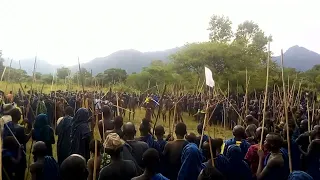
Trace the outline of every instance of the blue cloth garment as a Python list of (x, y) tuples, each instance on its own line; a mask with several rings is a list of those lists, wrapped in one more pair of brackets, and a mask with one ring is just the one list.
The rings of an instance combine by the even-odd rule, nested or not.
[[(241, 142), (240, 146), (241, 150), (242, 158), (243, 160), (245, 156), (250, 146), (250, 145), (247, 141), (243, 139)], [(223, 153), (225, 155), (227, 154), (227, 150), (230, 145), (233, 145), (237, 143), (235, 139), (236, 138), (232, 138), (228, 140), (225, 143), (225, 145)]]
[(147, 136), (140, 137), (140, 138), (139, 140), (147, 143), (149, 147), (149, 148), (153, 148), (156, 149), (159, 153), (163, 153), (162, 152), (158, 143), (153, 139), (152, 135), (148, 134)]
[(313, 178), (308, 174), (302, 171), (295, 171), (293, 172), (289, 175), (288, 180), (313, 180)]
[(54, 155), (52, 153), (52, 144), (55, 144), (54, 133), (52, 129), (49, 124), (48, 118), (46, 114), (39, 114), (36, 118), (34, 125), (34, 129), (32, 137), (34, 141), (42, 141), (46, 144), (47, 150), (45, 151), (47, 151), (46, 155), (50, 156)]
[(46, 156), (44, 161), (43, 176), (42, 180), (58, 180), (60, 179), (59, 166), (55, 159), (51, 156)]
[(160, 173), (156, 174), (150, 179), (153, 180), (170, 180), (164, 176)]
[(235, 145), (230, 145), (227, 150), (227, 158), (229, 161), (229, 165), (228, 167), (229, 171), (228, 176), (227, 174), (228, 179), (246, 180), (250, 180), (252, 179), (252, 175), (251, 170), (247, 163), (243, 160), (242, 155), (241, 149), (239, 146)]
[[(216, 169), (220, 171), (224, 176), (224, 177), (228, 177), (227, 176), (229, 172), (228, 171), (229, 163), (228, 159), (224, 156), (220, 154), (214, 159), (214, 164)], [(208, 162), (202, 163), (206, 166), (205, 167), (213, 166), (211, 165), (211, 161), (209, 158)]]
[(83, 156), (86, 160), (89, 160), (90, 156), (89, 144), (90, 142), (91, 132), (88, 123), (89, 118), (89, 114), (88, 110), (84, 108), (79, 108), (81, 109), (78, 109), (73, 120), (71, 127), (70, 140), (71, 138), (70, 153), (71, 154), (79, 154)]
[(72, 120), (73, 118), (69, 116), (65, 116), (57, 126), (56, 131), (57, 136), (58, 134), (57, 149), (58, 162), (61, 166), (61, 164), (70, 154), (69, 153), (69, 148), (71, 140), (70, 138), (71, 126)]
[(199, 174), (204, 167), (203, 163), (202, 165), (203, 157), (201, 152), (198, 148), (197, 145), (193, 143), (189, 143), (184, 147), (182, 152), (181, 159), (182, 165), (178, 174), (178, 180), (197, 180)]

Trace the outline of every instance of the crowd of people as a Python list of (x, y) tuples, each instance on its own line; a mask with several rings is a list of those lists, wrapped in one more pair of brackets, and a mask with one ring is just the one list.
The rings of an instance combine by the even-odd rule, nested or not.
[[(95, 179), (104, 180), (150, 180), (212, 180), (252, 180), (256, 179), (267, 180), (313, 180), (320, 180), (320, 113), (317, 101), (311, 100), (315, 105), (308, 104), (302, 97), (297, 106), (289, 108), (289, 117), (288, 126), (285, 125), (283, 108), (279, 107), (276, 100), (269, 103), (265, 117), (264, 126), (262, 122), (262, 101), (256, 99), (246, 104), (232, 100), (221, 101), (222, 97), (201, 97), (189, 95), (181, 95), (174, 97), (167, 95), (166, 98), (153, 95), (138, 96), (125, 93), (121, 95), (113, 93), (100, 94), (98, 99), (95, 93), (78, 95), (70, 92), (56, 93), (48, 95), (38, 94), (23, 94), (19, 91), (16, 95), (4, 96), (2, 100), (7, 103), (2, 105), (1, 111), (2, 157), (2, 180), (21, 180), (25, 179), (40, 180), (91, 180)], [(209, 124), (220, 125), (228, 125), (224, 128), (231, 127), (233, 136), (229, 139), (223, 139), (212, 136), (202, 129), (210, 128), (202, 115), (207, 113)], [(135, 109), (140, 106), (145, 106), (146, 113), (140, 124), (135, 124), (129, 121), (125, 123), (123, 119), (128, 108), (134, 119)], [(153, 120), (157, 115), (156, 109), (160, 106), (163, 121), (170, 120), (173, 115), (174, 129), (170, 132), (166, 132), (166, 128), (161, 125), (157, 125)], [(197, 133), (187, 132), (188, 127), (181, 116), (186, 111), (198, 121)], [(101, 141), (95, 140), (93, 131), (97, 125)], [(29, 153), (26, 144), (31, 138), (31, 149)], [(53, 145), (57, 150), (57, 159), (53, 157)], [(205, 108), (208, 101), (209, 111)], [(242, 113), (246, 113), (241, 121)], [(169, 118), (165, 117), (169, 111)]]

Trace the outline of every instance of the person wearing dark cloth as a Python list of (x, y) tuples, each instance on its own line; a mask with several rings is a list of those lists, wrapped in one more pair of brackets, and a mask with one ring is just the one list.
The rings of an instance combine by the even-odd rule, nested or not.
[(302, 171), (294, 171), (291, 173), (290, 174), (288, 178), (288, 180), (316, 180), (313, 178), (308, 174)]
[(106, 137), (103, 137), (104, 132), (111, 130), (115, 129), (114, 128), (114, 125), (112, 120), (111, 119), (112, 114), (111, 113), (110, 107), (106, 105), (105, 105), (101, 108), (102, 116), (103, 114), (103, 119), (99, 121), (99, 131), (102, 138), (103, 139)]
[(154, 180), (169, 180), (169, 179), (165, 177), (158, 171), (160, 160), (159, 152), (156, 150), (152, 148), (151, 148), (144, 152), (142, 160), (143, 162), (143, 166), (145, 169), (143, 174), (139, 176), (132, 179), (133, 180), (145, 180), (149, 179)]
[(39, 141), (34, 144), (32, 153), (34, 157), (34, 162), (30, 167), (30, 171), (32, 179), (33, 180), (56, 180), (60, 179), (59, 166), (55, 159), (51, 156), (47, 156), (47, 147), (45, 143), (41, 141)]
[[(95, 162), (96, 164), (97, 169), (96, 170), (96, 179), (98, 179), (101, 165), (102, 159), (101, 153), (102, 145), (100, 141), (97, 141), (97, 162)], [(94, 158), (90, 158), (87, 163), (88, 171), (89, 172), (88, 176), (88, 180), (93, 180), (94, 164)], [(94, 157), (95, 153), (95, 140), (91, 140), (90, 145), (90, 152), (94, 155), (91, 157)]]
[(159, 151), (160, 153), (160, 148), (159, 144), (155, 141), (154, 140), (150, 132), (151, 131), (151, 127), (150, 123), (148, 119), (143, 119), (141, 124), (140, 125), (139, 129), (141, 137), (137, 139), (144, 142), (146, 142), (148, 144), (149, 148), (153, 148)]
[(165, 132), (164, 127), (162, 125), (158, 125), (157, 127), (156, 125), (155, 132), (155, 136), (157, 137), (157, 141), (155, 141), (159, 144), (160, 150), (160, 152), (163, 152), (164, 148), (167, 143), (167, 142), (168, 141), (164, 140), (164, 136)]
[(114, 120), (114, 128), (113, 132), (118, 134), (120, 137), (121, 138), (123, 138), (123, 132), (121, 128), (122, 128), (123, 124), (123, 118), (120, 116), (116, 116)]
[(19, 148), (19, 144), (16, 141), (13, 136), (9, 136), (4, 139), (3, 139), (2, 158), (2, 166), (3, 170), (2, 175), (2, 180), (11, 180), (15, 179), (15, 174), (16, 168), (15, 166), (19, 164), (21, 160), (23, 147), (21, 145)]
[(134, 124), (130, 122), (124, 124), (123, 128), (124, 138), (125, 142), (130, 145), (132, 149), (132, 155), (140, 167), (143, 165), (142, 162), (142, 157), (144, 152), (149, 148), (147, 143), (146, 143), (142, 141), (135, 140), (134, 138), (136, 134), (136, 130)]
[(258, 127), (259, 126), (259, 122), (256, 118), (251, 115), (247, 115), (245, 118), (245, 121), (247, 126), (251, 124), (257, 125), (255, 126)]
[[(212, 158), (214, 159), (214, 166), (219, 172), (223, 174), (224, 177), (227, 177), (229, 172), (228, 166), (229, 168), (229, 163), (226, 157), (221, 154), (220, 155), (221, 149), (222, 144), (223, 146), (223, 140), (219, 138), (214, 138), (216, 139), (210, 139), (211, 141), (213, 156)], [(213, 167), (210, 153), (209, 144), (208, 142), (205, 142), (203, 148), (203, 149), (207, 150), (205, 152), (207, 153), (206, 156), (208, 160), (208, 161), (203, 163), (205, 167)]]
[(229, 172), (228, 179), (246, 180), (250, 180), (253, 179), (252, 176), (251, 171), (247, 163), (243, 160), (242, 155), (242, 153), (240, 147), (234, 144), (235, 145), (230, 145), (227, 150), (227, 156), (229, 163), (229, 167), (228, 165)]
[(247, 152), (250, 145), (245, 139), (245, 131), (244, 127), (240, 125), (236, 125), (233, 129), (233, 132), (234, 138), (232, 138), (226, 141), (224, 147), (223, 154), (226, 155), (228, 147), (229, 146), (235, 144), (239, 146), (240, 146), (243, 160)]
[(183, 148), (189, 143), (184, 139), (184, 138), (187, 133), (187, 128), (185, 124), (181, 122), (178, 122), (175, 128), (175, 132), (177, 139), (174, 141), (168, 142), (165, 147), (163, 152), (165, 163), (167, 168), (165, 170), (164, 175), (169, 179), (177, 179), (179, 171), (181, 167), (181, 156)]
[(283, 141), (282, 137), (278, 134), (274, 133), (269, 133), (266, 137), (265, 141), (264, 146), (270, 153), (264, 158), (264, 154), (263, 150), (258, 150), (259, 160), (259, 164), (256, 175), (258, 180), (285, 180), (288, 178), (289, 172), (288, 153), (287, 155), (286, 150), (281, 149), (282, 145), (283, 145)]
[(223, 175), (217, 168), (211, 166), (209, 167), (205, 167), (200, 173), (198, 177), (198, 180), (224, 180), (226, 179)]
[[(292, 166), (292, 170), (295, 171), (301, 170), (301, 158), (300, 160), (301, 155), (299, 146), (291, 137), (290, 139), (290, 148), (291, 152)], [(285, 141), (284, 142), (283, 148), (288, 152), (288, 144), (286, 136), (284, 136)], [(289, 128), (289, 136), (292, 137), (293, 133), (293, 129)], [(286, 134), (287, 130), (286, 126), (283, 131), (284, 134)]]
[(69, 155), (69, 147), (71, 140), (70, 138), (71, 126), (74, 114), (74, 109), (73, 111), (72, 107), (69, 106), (65, 108), (65, 115), (64, 117), (57, 126), (56, 129), (56, 135), (58, 135), (57, 146), (57, 154), (59, 166)]
[(121, 154), (123, 147), (125, 143), (122, 139), (120, 139), (119, 135), (115, 133), (111, 133), (109, 134), (108, 134), (103, 145), (105, 147), (106, 153), (110, 155), (111, 157), (111, 163), (105, 167), (101, 170), (99, 176), (99, 180), (119, 179), (124, 180), (131, 180), (131, 178), (138, 176), (136, 166), (134, 162), (129, 160), (123, 160), (121, 156)]
[[(197, 138), (197, 140), (196, 144), (199, 146), (201, 138), (203, 126), (203, 123), (199, 123), (201, 124), (198, 124), (197, 129), (197, 131), (199, 135)], [(203, 136), (202, 143), (203, 146), (204, 142), (208, 142), (209, 138), (208, 136), (204, 134)]]
[[(260, 143), (259, 143), (261, 139), (262, 127), (260, 127), (256, 129), (256, 135), (258, 142), (257, 144), (253, 145), (250, 146), (246, 154), (245, 158), (246, 162), (248, 162), (250, 166), (251, 170), (252, 173), (255, 178), (255, 176), (258, 168), (259, 162), (258, 150), (260, 147)], [(268, 134), (268, 129), (266, 128), (264, 128), (264, 133), (263, 135), (262, 142), (264, 142), (267, 134)], [(262, 144), (262, 149), (264, 152), (264, 158), (267, 156), (268, 152), (266, 148), (265, 149), (264, 144)]]
[[(18, 123), (18, 122), (21, 118), (21, 112), (16, 107), (9, 112), (10, 116), (11, 114), (12, 121), (9, 122), (4, 125), (3, 135), (3, 139), (8, 136), (15, 136), (19, 143), (20, 144), (23, 146), (23, 151), (27, 150), (26, 149), (26, 144), (29, 140), (33, 131), (32, 129), (29, 134), (25, 134), (25, 129), (21, 126)], [(20, 160), (19, 164), (16, 165), (15, 179), (20, 180), (24, 180), (25, 171), (27, 166), (26, 161), (26, 155), (23, 153)], [(14, 153), (17, 154), (18, 152)]]
[(256, 144), (258, 141), (256, 136), (256, 132), (257, 126), (253, 124), (251, 124), (247, 126), (245, 130), (246, 137), (247, 137), (246, 139), (249, 144), (252, 145)]
[(202, 154), (195, 143), (196, 139), (196, 135), (194, 134), (189, 134), (187, 138), (189, 142), (183, 149), (182, 151), (181, 158), (181, 167), (179, 171), (177, 179), (180, 180), (197, 180), (197, 178), (199, 174), (204, 167), (202, 163), (203, 159), (204, 159)]
[(61, 180), (87, 180), (88, 176), (88, 173), (87, 169), (86, 162), (85, 158), (80, 155), (76, 154), (73, 154), (71, 155), (63, 161), (60, 167), (60, 172)]
[[(303, 124), (306, 124), (302, 122), (301, 123), (300, 128), (300, 132), (304, 132), (303, 133), (299, 135), (295, 142), (298, 146), (299, 150), (301, 154), (301, 158), (300, 156), (301, 162), (301, 170), (306, 170), (306, 165), (307, 167), (306, 161), (306, 157), (305, 155), (307, 154), (309, 145), (310, 144), (309, 139), (309, 137), (310, 135), (312, 140), (315, 130), (316, 126), (314, 128), (312, 132), (305, 131), (305, 128)], [(303, 121), (305, 121), (304, 119)]]
[(52, 144), (55, 144), (54, 133), (52, 128), (50, 127), (47, 116), (46, 114), (39, 114), (36, 118), (34, 125), (34, 130), (32, 135), (32, 139), (36, 141), (43, 141), (46, 145), (47, 146), (46, 151), (47, 151), (46, 155), (49, 156), (53, 156), (52, 149)]
[(307, 163), (306, 170), (307, 168), (306, 172), (314, 178), (312, 179), (320, 179), (320, 140), (320, 126), (318, 125), (314, 127), (314, 139), (311, 143), (308, 148), (308, 151), (306, 155), (306, 165)]
[(89, 144), (91, 140), (91, 132), (88, 124), (89, 120), (89, 114), (88, 110), (84, 108), (81, 108), (77, 110), (77, 111), (71, 125), (71, 131), (70, 136), (71, 140), (70, 149), (70, 154), (78, 154), (82, 156), (87, 160), (89, 160), (90, 156)]

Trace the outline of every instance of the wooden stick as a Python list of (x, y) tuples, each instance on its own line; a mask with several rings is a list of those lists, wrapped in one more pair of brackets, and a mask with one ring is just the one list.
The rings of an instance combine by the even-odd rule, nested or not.
[[(284, 62), (283, 57), (283, 50), (281, 50), (281, 57), (282, 73), (283, 90), (284, 106), (285, 114), (287, 133), (286, 132), (287, 137), (288, 151), (289, 160), (289, 164), (290, 174), (292, 171), (292, 166), (291, 151), (291, 147), (290, 138), (289, 129), (288, 114), (287, 97), (286, 93), (284, 77), (284, 71), (283, 60)], [(263, 132), (262, 133), (263, 135)]]
[(7, 68), (7, 66), (5, 66), (4, 70), (1, 76), (1, 81), (2, 81)]
[(205, 127), (206, 127), (206, 123), (208, 120), (207, 121), (207, 116), (209, 104), (209, 100), (207, 100), (206, 109), (206, 111), (203, 123), (202, 131), (199, 145), (199, 149), (201, 149), (203, 139)]
[(265, 89), (264, 100), (263, 114), (262, 125), (262, 130), (261, 135), (260, 144), (259, 148), (262, 149), (263, 138), (265, 123), (266, 110), (267, 102), (268, 88), (269, 72), (270, 55), (270, 42), (268, 42), (268, 51), (267, 64), (266, 81)]
[[(308, 131), (310, 135), (311, 130), (310, 115), (309, 102), (309, 98), (307, 98), (307, 108), (308, 122)], [(309, 143), (311, 143), (311, 137), (309, 134)]]
[(158, 111), (157, 114), (153, 129), (153, 136), (155, 134), (155, 130), (158, 119), (159, 119), (162, 108), (163, 102), (162, 104), (162, 100), (166, 90), (166, 84), (165, 84), (160, 98), (159, 101)]
[(245, 95), (246, 99), (245, 100), (245, 117), (248, 113), (248, 76), (247, 67), (246, 70), (246, 90)]

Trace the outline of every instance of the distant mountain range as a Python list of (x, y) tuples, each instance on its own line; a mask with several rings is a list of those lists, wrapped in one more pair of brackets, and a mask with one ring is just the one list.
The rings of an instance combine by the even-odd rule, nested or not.
[[(161, 60), (165, 62), (169, 61), (169, 56), (172, 54), (176, 53), (179, 49), (180, 48), (172, 48), (174, 49), (163, 50), (165, 51), (146, 52), (142, 52), (135, 50), (131, 49), (127, 50), (123, 50), (117, 51), (105, 57), (96, 58), (86, 63), (81, 64), (81, 67), (85, 68), (89, 71), (92, 69), (93, 74), (97, 74), (104, 71), (105, 70), (111, 68), (118, 68), (125, 69), (129, 74), (135, 72), (139, 72), (141, 71), (143, 67), (145, 67), (149, 66), (152, 61), (155, 60)], [(77, 71), (78, 69), (78, 65), (76, 65), (71, 67), (72, 72), (73, 71)]]
[[(135, 72), (140, 72), (143, 67), (148, 67), (153, 60), (161, 60), (165, 62), (169, 62), (169, 56), (177, 52), (181, 48), (173, 48), (162, 51), (148, 52), (141, 52), (133, 49), (117, 51), (105, 57), (99, 57), (92, 60), (86, 63), (81, 64), (81, 67), (85, 68), (89, 71), (92, 69), (94, 75), (95, 75), (107, 69), (112, 68), (121, 68), (126, 70), (129, 74)], [(300, 71), (305, 71), (311, 68), (315, 65), (320, 63), (320, 54), (309, 50), (303, 47), (293, 46), (287, 50), (284, 54), (284, 65), (287, 67), (295, 68)], [(37, 66), (36, 71), (45, 74), (52, 73), (58, 68), (63, 66), (61, 65), (53, 65), (43, 60), (37, 60)], [(26, 70), (28, 74), (32, 74), (33, 69), (34, 59), (26, 59), (21, 61), (21, 67)], [(273, 60), (280, 64), (281, 62), (281, 58), (281, 56), (273, 57)], [(12, 67), (19, 68), (19, 62), (13, 60)], [(68, 67), (75, 73), (78, 69), (78, 65)], [(10, 62), (6, 60), (4, 64), (8, 66)]]
[[(312, 68), (314, 65), (319, 64), (320, 64), (320, 54), (317, 53), (309, 50), (303, 47), (296, 45), (297, 46), (293, 46), (287, 50), (284, 54), (284, 66), (287, 67), (294, 68), (300, 71), (305, 71)], [(273, 57), (273, 60), (279, 64), (281, 64), (281, 56), (276, 56), (278, 57)]]

